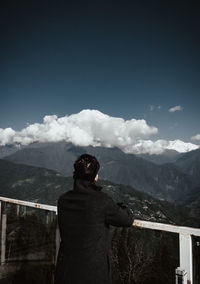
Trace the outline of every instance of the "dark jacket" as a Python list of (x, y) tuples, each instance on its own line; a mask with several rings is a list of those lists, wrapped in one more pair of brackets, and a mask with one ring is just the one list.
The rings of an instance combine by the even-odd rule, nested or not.
[(133, 221), (132, 211), (127, 208), (121, 209), (106, 193), (101, 192), (101, 188), (89, 181), (81, 180), (76, 180), (74, 184), (74, 190), (67, 192), (60, 197), (58, 201), (58, 222), (60, 231), (61, 241), (57, 261), (55, 279), (55, 284), (111, 284), (111, 278), (109, 258), (109, 225), (118, 226), (123, 226), (128, 227), (132, 225)]

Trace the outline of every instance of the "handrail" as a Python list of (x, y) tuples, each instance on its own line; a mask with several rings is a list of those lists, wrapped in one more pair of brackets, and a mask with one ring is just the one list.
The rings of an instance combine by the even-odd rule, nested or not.
[(39, 209), (47, 210), (49, 211), (53, 211), (57, 213), (57, 206), (52, 206), (52, 205), (36, 203), (27, 201), (25, 201), (14, 199), (9, 198), (5, 197), (0, 197), (0, 201), (16, 204), (29, 207), (33, 207)]
[(133, 225), (133, 226), (143, 228), (156, 230), (160, 230), (169, 232), (181, 234), (188, 235), (200, 236), (200, 229), (191, 227), (187, 227), (172, 225), (161, 223), (152, 222), (140, 220), (136, 220), (135, 218)]
[[(175, 233), (184, 234), (188, 234), (198, 236), (200, 236), (200, 229), (191, 227), (187, 227), (172, 225), (161, 223), (146, 221), (135, 219), (133, 225), (135, 227), (157, 230), (165, 231)], [(0, 201), (16, 204), (29, 207), (34, 207), (34, 208), (46, 210), (56, 212), (57, 214), (57, 206), (50, 205), (46, 204), (37, 203), (26, 201), (9, 198), (0, 196)]]

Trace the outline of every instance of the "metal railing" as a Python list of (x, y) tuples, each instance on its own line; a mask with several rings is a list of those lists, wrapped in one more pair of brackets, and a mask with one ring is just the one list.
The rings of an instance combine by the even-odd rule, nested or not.
[[(186, 227), (159, 223), (139, 220), (134, 220), (133, 226), (136, 227), (155, 230), (170, 232), (179, 234), (179, 247), (180, 251), (179, 255), (180, 269), (187, 271), (187, 284), (193, 284), (193, 277), (192, 246), (192, 236), (200, 236), (200, 229), (196, 228)], [(57, 214), (57, 207), (52, 205), (42, 204), (14, 199), (4, 197), (0, 197), (0, 211), (1, 233), (1, 264), (5, 262), (5, 257), (6, 235), (6, 222), (7, 218), (6, 214), (1, 214), (1, 203), (3, 202), (16, 204), (18, 206), (23, 205), (21, 206), (33, 207), (39, 209), (56, 212), (54, 213)], [(60, 240), (58, 228), (56, 231), (56, 256), (57, 254)]]

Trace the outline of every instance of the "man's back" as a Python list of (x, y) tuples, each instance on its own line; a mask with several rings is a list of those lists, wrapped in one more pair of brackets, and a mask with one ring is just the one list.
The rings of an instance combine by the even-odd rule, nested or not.
[(129, 210), (124, 210), (117, 206), (109, 196), (101, 191), (93, 182), (82, 180), (76, 180), (74, 184), (74, 190), (67, 192), (59, 198), (58, 205), (58, 220), (60, 231), (61, 241), (57, 264), (55, 283), (58, 284), (64, 283), (71, 284), (95, 284), (107, 284), (111, 283), (109, 256), (109, 225), (120, 226), (131, 226), (133, 221), (133, 216)]
[(94, 190), (91, 187), (91, 183), (87, 181), (82, 181), (77, 181), (78, 185), (74, 190), (67, 192), (61, 196), (58, 202), (58, 213), (59, 219), (58, 219), (60, 231), (61, 238), (64, 248), (71, 250), (78, 249), (93, 249), (95, 245), (99, 245), (98, 241), (102, 238), (105, 238), (105, 231), (107, 231), (108, 227), (105, 223), (105, 214), (107, 198), (107, 195), (100, 191), (98, 187), (93, 185)]

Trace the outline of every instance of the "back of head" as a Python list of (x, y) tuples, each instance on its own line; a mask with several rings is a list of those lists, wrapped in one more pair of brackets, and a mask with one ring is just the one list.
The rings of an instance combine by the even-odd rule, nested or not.
[(97, 174), (100, 167), (100, 165), (96, 158), (93, 156), (87, 154), (83, 154), (75, 161), (74, 166), (74, 179), (79, 179), (88, 180), (93, 182)]

